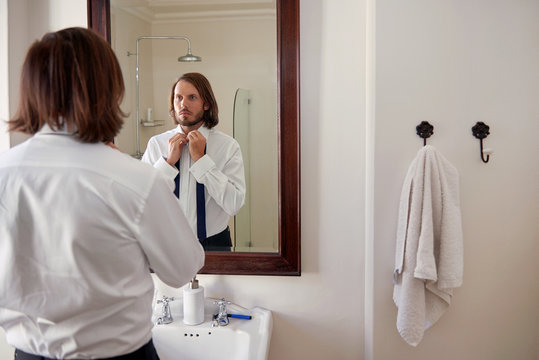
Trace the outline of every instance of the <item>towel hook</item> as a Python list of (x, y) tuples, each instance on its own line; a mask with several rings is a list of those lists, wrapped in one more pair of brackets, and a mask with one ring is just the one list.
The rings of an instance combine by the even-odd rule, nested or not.
[[(483, 139), (487, 137), (490, 133), (489, 132), (489, 126), (482, 122), (477, 122), (472, 128), (472, 130), (473, 136), (480, 140), (480, 152), (481, 158), (484, 163), (487, 163), (489, 160), (489, 155), (487, 150), (483, 151)], [(484, 152), (487, 152), (486, 160), (484, 157)]]
[(430, 137), (433, 133), (433, 126), (427, 121), (423, 121), (417, 126), (416, 127), (416, 131), (417, 135), (424, 139), (424, 147), (426, 144), (426, 139)]

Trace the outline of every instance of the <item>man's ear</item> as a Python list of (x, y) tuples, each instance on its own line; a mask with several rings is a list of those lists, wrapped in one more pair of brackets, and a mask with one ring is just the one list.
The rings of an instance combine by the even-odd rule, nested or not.
[(208, 105), (210, 104), (204, 103), (204, 108), (203, 106), (204, 110), (209, 110), (210, 106)]

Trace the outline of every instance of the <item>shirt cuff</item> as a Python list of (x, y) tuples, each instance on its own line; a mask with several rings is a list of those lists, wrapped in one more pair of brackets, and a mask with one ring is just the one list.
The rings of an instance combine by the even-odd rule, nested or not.
[(195, 178), (199, 183), (202, 178), (202, 177), (213, 168), (215, 167), (215, 164), (213, 160), (206, 154), (197, 161), (192, 165), (191, 166), (189, 170), (190, 172)]
[(162, 172), (168, 177), (173, 179), (177, 176), (179, 172), (177, 168), (168, 164), (164, 158), (165, 157), (159, 157), (159, 158), (154, 165), (154, 167)]

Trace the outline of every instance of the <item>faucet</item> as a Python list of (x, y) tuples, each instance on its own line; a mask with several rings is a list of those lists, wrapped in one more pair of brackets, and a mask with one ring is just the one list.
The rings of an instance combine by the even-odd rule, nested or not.
[(227, 312), (227, 305), (231, 305), (231, 302), (227, 301), (226, 302), (224, 298), (222, 298), (218, 301), (214, 301), (213, 303), (218, 305), (219, 309), (219, 310), (218, 314), (214, 314), (213, 316), (212, 327), (222, 326), (226, 326), (229, 324), (229, 320)]
[(173, 319), (171, 314), (170, 307), (169, 303), (175, 300), (174, 297), (169, 298), (164, 295), (162, 300), (157, 300), (158, 305), (160, 303), (164, 304), (163, 305), (162, 310), (162, 316), (158, 318), (156, 322), (158, 325), (161, 324), (168, 324), (173, 322)]

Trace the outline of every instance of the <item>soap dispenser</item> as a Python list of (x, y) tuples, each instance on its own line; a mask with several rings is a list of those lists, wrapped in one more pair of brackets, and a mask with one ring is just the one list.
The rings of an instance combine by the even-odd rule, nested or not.
[(204, 320), (204, 288), (198, 284), (198, 281), (195, 275), (188, 285), (184, 286), (183, 291), (183, 322), (187, 325), (196, 325), (201, 324)]

